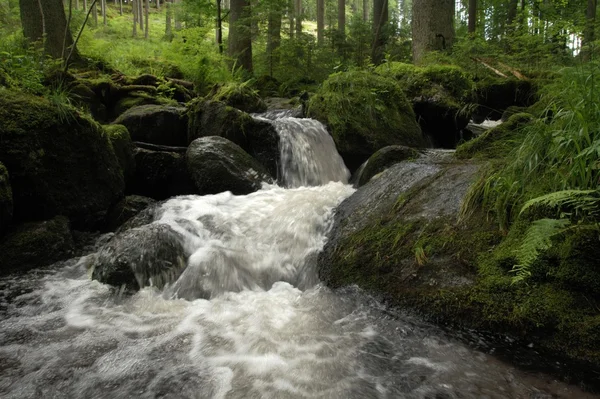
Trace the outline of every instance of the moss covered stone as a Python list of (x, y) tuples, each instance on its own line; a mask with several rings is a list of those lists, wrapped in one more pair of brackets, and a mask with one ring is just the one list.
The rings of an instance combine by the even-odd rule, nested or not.
[(2, 235), (8, 228), (12, 220), (13, 212), (13, 197), (8, 172), (5, 166), (0, 162), (0, 235)]
[(496, 120), (500, 119), (504, 111), (511, 106), (528, 107), (535, 103), (539, 98), (536, 84), (529, 80), (520, 80), (513, 78), (488, 77), (477, 82), (476, 87), (476, 100), (480, 107), (477, 111), (478, 117), (482, 120), (486, 118)]
[(250, 86), (249, 82), (241, 83), (232, 82), (215, 87), (211, 93), (206, 97), (209, 99), (222, 102), (230, 106), (245, 112), (254, 113), (259, 113), (267, 110), (267, 106), (257, 90)]
[(379, 66), (376, 70), (378, 74), (396, 79), (411, 102), (423, 132), (430, 136), (436, 146), (447, 148), (454, 148), (461, 138), (461, 130), (465, 128), (470, 118), (467, 106), (473, 99), (475, 85), (469, 75), (458, 66), (448, 65), (435, 65), (422, 67), (396, 62), (390, 62)]
[(59, 107), (42, 98), (14, 92), (4, 92), (0, 99), (0, 161), (9, 169), (14, 201), (14, 217), (16, 221), (40, 219), (47, 219), (59, 214), (67, 216), (78, 229), (90, 229), (102, 221), (109, 207), (123, 196), (124, 182), (118, 161), (108, 138), (101, 126), (82, 116), (75, 110), (67, 106)]
[(521, 129), (528, 124), (532, 122), (533, 118), (531, 114), (525, 113), (519, 113), (512, 116), (505, 122), (492, 129), (486, 131), (478, 137), (463, 144), (456, 149), (456, 157), (460, 159), (479, 158), (483, 158), (487, 159), (494, 158), (501, 158), (505, 156), (523, 140), (524, 135)]
[(28, 222), (17, 227), (0, 241), (0, 274), (14, 271), (22, 271), (47, 265), (73, 256), (74, 247), (68, 219), (62, 216), (58, 216), (53, 219), (41, 222)]
[(411, 159), (415, 159), (419, 157), (419, 152), (413, 148), (401, 146), (388, 146), (379, 150), (366, 161), (357, 172), (357, 176), (352, 179), (356, 181), (356, 186), (360, 187), (367, 183), (370, 179), (382, 172), (389, 167), (399, 162)]
[(139, 141), (153, 144), (171, 146), (187, 146), (187, 131), (188, 125), (187, 110), (185, 107), (160, 105), (140, 105), (129, 109), (117, 118), (113, 123), (125, 125), (133, 141)]
[(423, 147), (425, 142), (413, 111), (400, 86), (394, 79), (380, 76), (364, 71), (339, 72), (330, 76), (310, 100), (308, 110), (308, 115), (326, 124), (331, 132), (339, 152), (350, 170), (354, 171), (377, 150), (390, 145), (403, 145), (413, 147)]
[(134, 145), (127, 129), (124, 125), (114, 124), (112, 125), (105, 125), (104, 129), (109, 139), (121, 168), (125, 181), (126, 185), (130, 184), (135, 174), (135, 168)]
[(190, 145), (186, 153), (186, 161), (189, 172), (200, 194), (214, 194), (226, 191), (239, 195), (251, 193), (261, 188), (262, 182), (272, 182), (272, 178), (260, 163), (249, 155), (243, 149), (227, 139), (215, 136), (196, 139)]

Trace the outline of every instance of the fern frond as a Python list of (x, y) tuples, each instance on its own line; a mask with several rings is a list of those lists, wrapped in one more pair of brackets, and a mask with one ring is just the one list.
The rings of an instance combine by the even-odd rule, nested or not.
[(600, 211), (600, 196), (598, 190), (564, 190), (554, 192), (538, 197), (531, 199), (524, 204), (520, 212), (522, 214), (532, 208), (548, 207), (560, 211), (566, 209), (573, 211), (578, 215), (583, 217), (595, 215)]
[(516, 273), (513, 282), (523, 281), (532, 274), (530, 270), (532, 265), (544, 251), (548, 250), (552, 245), (552, 238), (561, 233), (570, 225), (569, 219), (539, 219), (532, 223), (528, 229), (521, 245), (516, 252), (516, 256), (518, 264), (514, 265), (511, 272)]

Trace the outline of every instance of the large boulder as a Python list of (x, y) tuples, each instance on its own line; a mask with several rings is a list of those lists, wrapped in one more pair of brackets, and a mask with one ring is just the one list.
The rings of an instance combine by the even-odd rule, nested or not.
[(122, 125), (115, 124), (113, 125), (105, 125), (104, 127), (106, 134), (107, 134), (119, 163), (125, 180), (126, 186), (130, 184), (135, 175), (135, 162), (134, 151), (135, 147), (132, 141), (129, 133), (126, 127)]
[(104, 219), (108, 208), (123, 197), (124, 181), (119, 163), (108, 138), (101, 126), (89, 119), (80, 115), (76, 110), (64, 105), (57, 106), (42, 98), (14, 92), (3, 92), (0, 101), (0, 160), (9, 169), (14, 202), (14, 221), (48, 219), (59, 214), (67, 216), (77, 229), (91, 229)]
[(185, 155), (185, 148), (178, 148), (174, 147), (171, 151), (160, 151), (141, 148), (135, 148), (134, 153), (136, 164), (136, 171), (134, 180), (129, 191), (134, 194), (150, 197), (157, 200), (165, 199), (173, 196), (198, 193), (187, 169)]
[(124, 286), (130, 290), (136, 290), (151, 285), (161, 289), (166, 283), (175, 281), (185, 268), (187, 255), (183, 247), (182, 237), (166, 224), (158, 224), (154, 223), (128, 230), (116, 235), (91, 258), (92, 278), (104, 283), (119, 287)]
[(364, 71), (352, 71), (333, 74), (324, 82), (319, 90), (310, 100), (307, 115), (319, 120), (327, 125), (335, 141), (338, 151), (352, 173), (377, 150), (390, 145), (403, 145), (413, 147), (421, 147), (426, 145), (412, 108), (398, 83), (393, 79), (377, 75)]
[(397, 80), (411, 103), (423, 132), (431, 139), (435, 147), (454, 148), (462, 138), (461, 132), (468, 124), (470, 117), (467, 105), (473, 101), (475, 87), (473, 81), (460, 67), (449, 65), (437, 65), (422, 67), (396, 62), (381, 64), (376, 70), (381, 75), (391, 77)]
[(116, 124), (121, 124), (127, 127), (133, 141), (137, 141), (146, 142), (159, 145), (176, 146), (183, 146), (187, 145), (187, 121), (186, 108), (182, 107), (159, 105), (142, 105), (131, 108), (119, 116), (113, 123)]
[(277, 166), (279, 162), (279, 136), (273, 126), (267, 121), (255, 119), (246, 113), (227, 105), (223, 102), (198, 100), (190, 104), (188, 131), (188, 144), (200, 137), (218, 136), (226, 138), (239, 146), (245, 151), (259, 161), (269, 172), (273, 176), (277, 176)]
[(2, 235), (7, 229), (12, 220), (13, 212), (13, 201), (12, 190), (10, 184), (8, 172), (5, 166), (0, 162), (0, 235)]
[(186, 161), (189, 172), (200, 194), (214, 194), (230, 190), (235, 195), (247, 194), (256, 191), (261, 188), (262, 182), (272, 182), (273, 180), (264, 167), (241, 148), (232, 142), (222, 137), (215, 136), (196, 139), (190, 145), (186, 153)]
[(58, 216), (50, 220), (41, 222), (28, 222), (18, 226), (0, 241), (0, 273), (4, 273), (16, 271), (24, 271), (50, 264), (73, 256), (74, 246), (69, 221), (65, 216)]
[(252, 113), (259, 113), (267, 110), (267, 105), (264, 100), (260, 97), (259, 92), (250, 86), (251, 80), (243, 83), (231, 82), (220, 86), (216, 86), (207, 97), (215, 101), (219, 101), (242, 111)]
[(391, 166), (397, 163), (411, 159), (417, 159), (420, 155), (419, 151), (410, 147), (398, 146), (388, 146), (379, 150), (374, 154), (361, 166), (352, 180), (357, 187), (363, 186), (365, 184), (372, 178)]

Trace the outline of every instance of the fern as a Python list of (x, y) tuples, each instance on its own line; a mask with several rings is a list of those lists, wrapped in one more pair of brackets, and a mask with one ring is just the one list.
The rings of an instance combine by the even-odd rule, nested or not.
[(539, 258), (540, 254), (548, 250), (552, 245), (552, 238), (559, 234), (563, 233), (571, 223), (568, 219), (539, 219), (532, 223), (527, 231), (523, 242), (516, 252), (516, 256), (519, 263), (513, 266), (511, 272), (516, 273), (513, 279), (513, 283), (524, 281), (531, 275), (531, 267), (535, 261)]
[(532, 209), (549, 208), (554, 209), (562, 215), (576, 217), (579, 219), (586, 219), (592, 217), (597, 216), (600, 211), (600, 193), (596, 190), (564, 190), (550, 193), (527, 201), (523, 206), (520, 212), (521, 215), (528, 210)]

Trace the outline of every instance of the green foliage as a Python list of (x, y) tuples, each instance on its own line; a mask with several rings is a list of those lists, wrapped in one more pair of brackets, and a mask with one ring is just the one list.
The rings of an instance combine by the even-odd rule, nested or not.
[(256, 80), (252, 79), (241, 83), (235, 82), (231, 82), (213, 89), (214, 93), (210, 95), (212, 100), (223, 102), (231, 106), (247, 112), (262, 112), (266, 111), (266, 105), (260, 96), (257, 90), (253, 89)]

